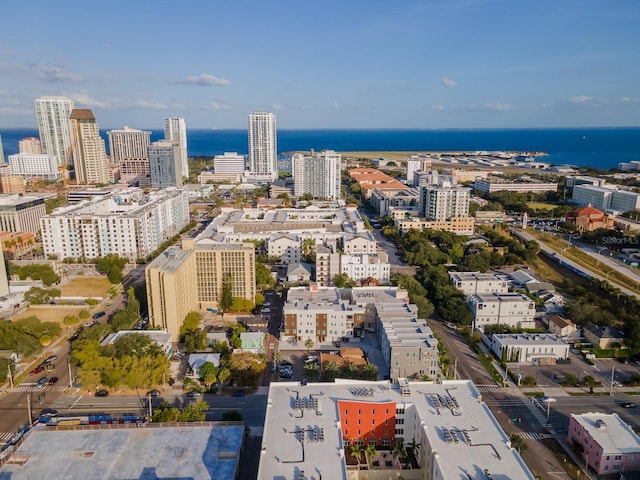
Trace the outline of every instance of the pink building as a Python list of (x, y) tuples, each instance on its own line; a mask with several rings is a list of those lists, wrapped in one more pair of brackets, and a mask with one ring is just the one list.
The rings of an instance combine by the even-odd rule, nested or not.
[(572, 414), (569, 425), (568, 440), (571, 446), (597, 475), (610, 475), (626, 471), (640, 471), (640, 437), (616, 414), (592, 413), (580, 414)]

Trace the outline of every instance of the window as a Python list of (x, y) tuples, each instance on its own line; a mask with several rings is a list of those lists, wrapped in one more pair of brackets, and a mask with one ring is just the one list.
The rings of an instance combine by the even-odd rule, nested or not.
[(396, 425), (404, 424), (404, 419), (398, 418), (396, 418)]
[(402, 435), (404, 434), (404, 430), (402, 429), (396, 429), (395, 432), (396, 435)]

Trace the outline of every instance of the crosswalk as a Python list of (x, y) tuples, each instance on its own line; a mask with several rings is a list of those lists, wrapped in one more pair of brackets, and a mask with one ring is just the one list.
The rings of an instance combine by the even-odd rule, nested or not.
[(35, 383), (34, 385), (19, 385), (12, 389), (8, 389), (8, 392), (20, 393), (43, 392), (62, 392), (69, 387), (63, 385), (47, 386), (38, 387)]
[(11, 439), (15, 432), (0, 432), (0, 445), (5, 443), (10, 439)]
[(520, 431), (522, 432), (515, 432), (516, 435), (524, 439), (541, 440), (542, 438), (541, 434), (536, 432), (524, 432)]
[(479, 392), (482, 393), (502, 393), (504, 392), (504, 388), (500, 387), (501, 386), (489, 385), (481, 385), (476, 387)]

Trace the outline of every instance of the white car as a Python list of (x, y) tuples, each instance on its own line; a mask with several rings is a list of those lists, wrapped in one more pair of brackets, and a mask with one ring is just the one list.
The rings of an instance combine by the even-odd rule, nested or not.
[(318, 357), (313, 355), (309, 356), (303, 361), (308, 364), (310, 363), (313, 363), (318, 361)]

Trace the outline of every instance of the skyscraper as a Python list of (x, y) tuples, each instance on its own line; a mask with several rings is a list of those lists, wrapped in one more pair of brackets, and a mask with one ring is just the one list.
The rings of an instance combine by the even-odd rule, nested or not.
[(154, 142), (149, 146), (149, 169), (151, 184), (152, 188), (162, 188), (171, 186), (180, 188), (183, 186), (183, 182), (180, 147), (177, 142), (166, 140)]
[(109, 142), (110, 160), (112, 164), (120, 165), (123, 160), (136, 159), (143, 159), (148, 161), (148, 148), (150, 144), (150, 138), (151, 132), (130, 128), (126, 126), (123, 129), (107, 131)]
[(278, 178), (277, 157), (276, 118), (274, 114), (269, 112), (255, 112), (249, 115), (248, 122), (249, 171), (248, 176), (258, 181), (273, 181)]
[(326, 150), (319, 153), (315, 153), (310, 156), (306, 156), (299, 153), (293, 155), (292, 162), (292, 173), (294, 181), (294, 196), (299, 197), (305, 194), (310, 194), (315, 198), (328, 198), (335, 199), (340, 198), (341, 192), (340, 187), (341, 177), (340, 173), (341, 163), (341, 155), (332, 150)]
[(109, 183), (109, 178), (107, 164), (107, 159), (104, 141), (99, 134), (99, 127), (91, 110), (87, 109), (73, 109), (70, 116), (69, 123), (72, 134), (72, 157), (76, 180), (78, 184), (105, 184)]
[(55, 156), (58, 165), (63, 165), (66, 161), (66, 156), (72, 143), (69, 122), (70, 116), (72, 111), (75, 107), (73, 101), (65, 97), (46, 96), (35, 100), (35, 106), (39, 132), (43, 153), (49, 154)]
[(1, 135), (0, 138), (0, 163), (5, 163), (5, 159), (3, 147)]
[(41, 143), (39, 138), (35, 137), (27, 137), (19, 140), (19, 153), (41, 154), (43, 153)]
[(181, 167), (181, 173), (182, 177), (189, 177), (188, 154), (187, 147), (186, 126), (184, 118), (176, 118), (174, 117), (165, 119), (164, 134), (164, 140), (175, 142), (179, 145), (179, 151)]
[(430, 220), (437, 221), (447, 221), (452, 218), (469, 216), (470, 188), (454, 185), (449, 182), (442, 182), (438, 185), (430, 185), (421, 188), (420, 215)]

